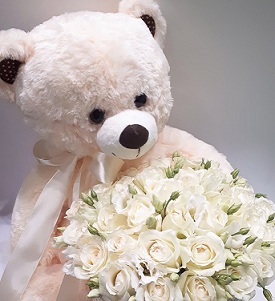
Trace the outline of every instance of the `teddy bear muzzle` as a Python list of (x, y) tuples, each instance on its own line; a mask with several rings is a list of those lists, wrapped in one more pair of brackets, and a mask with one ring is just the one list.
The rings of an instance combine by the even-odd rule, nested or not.
[(135, 159), (145, 154), (156, 143), (158, 136), (158, 128), (154, 117), (150, 113), (136, 110), (125, 110), (105, 120), (102, 126), (97, 133), (97, 142), (102, 152), (108, 155), (115, 156), (121, 159), (128, 160)]
[(125, 147), (131, 149), (139, 149), (148, 141), (149, 133), (147, 129), (141, 125), (137, 124), (132, 124), (134, 125), (128, 125), (122, 132), (119, 139), (120, 144)]

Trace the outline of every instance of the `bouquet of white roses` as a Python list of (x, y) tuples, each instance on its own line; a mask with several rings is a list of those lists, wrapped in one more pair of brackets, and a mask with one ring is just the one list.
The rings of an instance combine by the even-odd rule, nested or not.
[(54, 241), (57, 246), (66, 246), (64, 253), (68, 259), (64, 267), (64, 272), (80, 279), (86, 279), (90, 290), (88, 297), (100, 297), (104, 300), (119, 301), (160, 300), (164, 301), (197, 300), (249, 300), (254, 296), (256, 286), (260, 285), (267, 300), (272, 300), (272, 295), (265, 286), (270, 284), (275, 277), (275, 206), (264, 195), (256, 194), (243, 178), (238, 176), (238, 170), (234, 170), (231, 174), (225, 174), (219, 167), (218, 163), (210, 161), (192, 161), (176, 153), (170, 158), (152, 161), (149, 167), (139, 170), (131, 169), (116, 182), (110, 185), (102, 184), (96, 186), (79, 200), (74, 202), (67, 212), (67, 219), (71, 222)]

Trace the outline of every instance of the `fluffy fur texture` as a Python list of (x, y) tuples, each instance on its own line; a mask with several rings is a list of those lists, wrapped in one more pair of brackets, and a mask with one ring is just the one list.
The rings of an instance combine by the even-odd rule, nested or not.
[[(223, 156), (212, 147), (181, 131), (165, 127), (172, 107), (172, 99), (170, 89), (169, 66), (162, 50), (166, 29), (166, 24), (156, 3), (152, 0), (124, 0), (120, 2), (119, 13), (107, 14), (86, 11), (66, 14), (53, 18), (38, 26), (28, 33), (16, 29), (0, 32), (0, 62), (4, 59), (20, 60), (21, 64), (15, 83), (9, 84), (0, 80), (0, 96), (15, 102), (22, 111), (26, 122), (32, 126), (43, 139), (47, 140), (47, 149), (52, 150), (71, 152), (79, 158), (92, 155), (100, 149), (107, 154), (129, 160), (124, 165), (124, 169), (146, 163), (150, 157), (157, 157), (161, 155), (170, 155), (176, 148), (191, 158), (207, 157), (221, 162), (222, 167), (229, 171), (231, 167)], [(45, 252), (25, 294), (21, 300), (48, 301), (55, 300), (62, 278), (61, 261), (58, 252), (48, 248)], [(25, 200), (15, 205), (13, 216), (13, 230), (14, 244), (18, 239), (32, 213), (37, 198), (54, 172), (53, 167), (38, 166), (33, 172), (37, 183), (26, 183), (33, 188), (24, 192)], [(131, 131), (138, 136), (138, 129), (143, 128), (144, 137), (141, 144), (134, 147), (135, 140), (129, 146), (121, 136), (126, 128), (134, 125)], [(142, 19), (144, 15), (152, 17), (156, 28), (154, 37)], [(136, 105), (136, 97), (145, 94), (147, 97), (145, 103)], [(70, 202), (70, 190), (64, 202), (63, 213)], [(89, 119), (93, 110), (97, 110), (96, 122)], [(76, 169), (71, 179), (72, 188), (77, 173)], [(78, 297), (81, 301), (87, 298)]]
[[(6, 31), (0, 31), (0, 62), (5, 59), (12, 59), (17, 60), (24, 63), (28, 60), (33, 53), (33, 47), (30, 36), (22, 30), (16, 29), (11, 29)], [(12, 86), (0, 80), (0, 98), (7, 98), (14, 102), (15, 97), (14, 90)]]
[[(112, 156), (113, 155), (120, 154), (120, 158), (125, 159), (130, 159), (139, 157), (143, 155), (154, 145), (157, 140), (158, 135), (158, 131), (156, 122), (152, 115), (147, 112), (145, 112), (134, 110), (126, 110), (106, 120), (98, 132), (97, 137), (98, 144), (102, 151), (107, 154)], [(126, 133), (125, 137), (128, 141), (129, 146), (131, 145), (132, 139), (134, 143), (137, 139), (136, 135), (131, 131), (127, 131), (127, 127), (130, 124), (137, 124), (148, 131), (148, 139), (145, 139), (145, 143), (141, 145), (138, 149), (134, 148), (127, 148), (120, 143), (117, 143), (121, 137), (121, 133)], [(127, 132), (129, 133), (127, 136)]]
[[(154, 37), (159, 44), (162, 49), (164, 45), (164, 41), (166, 33), (166, 22), (161, 13), (159, 6), (155, 3), (151, 1), (143, 0), (124, 0), (120, 2), (119, 9), (120, 12), (128, 14), (138, 18), (143, 15), (147, 14), (153, 18), (156, 24), (156, 32)], [(149, 6), (148, 2), (151, 2)]]
[[(158, 132), (162, 131), (167, 120), (172, 106), (168, 73), (169, 66), (161, 49), (142, 20), (125, 14), (108, 14), (88, 12), (78, 12), (55, 17), (37, 27), (25, 37), (32, 40), (32, 55), (26, 52), (26, 48), (21, 47), (17, 57), (25, 56), (16, 81), (10, 88), (14, 92), (16, 104), (21, 108), (27, 123), (34, 127), (41, 137), (46, 138), (56, 145), (81, 157), (88, 155), (97, 148), (96, 133), (103, 124), (94, 124), (89, 121), (89, 115), (93, 109), (102, 109), (105, 113), (105, 120), (124, 110), (136, 110), (134, 102), (136, 96), (145, 93), (148, 98), (147, 105), (139, 109), (151, 113), (156, 121)], [(18, 48), (18, 37), (8, 43), (11, 51)], [(5, 48), (6, 58), (9, 54)], [(12, 57), (16, 56), (11, 52)]]

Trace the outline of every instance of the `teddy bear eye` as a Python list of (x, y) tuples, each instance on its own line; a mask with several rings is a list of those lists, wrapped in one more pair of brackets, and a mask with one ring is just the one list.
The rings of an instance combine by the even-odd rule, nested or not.
[(145, 105), (147, 100), (147, 97), (144, 93), (140, 95), (135, 97), (135, 101), (134, 102), (136, 107), (139, 108)]
[(94, 109), (89, 115), (89, 119), (94, 123), (98, 124), (102, 122), (104, 118), (105, 112), (103, 110), (99, 109)]

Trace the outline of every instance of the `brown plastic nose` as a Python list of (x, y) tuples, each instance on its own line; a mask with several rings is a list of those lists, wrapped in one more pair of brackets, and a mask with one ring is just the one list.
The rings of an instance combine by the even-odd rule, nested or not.
[(144, 127), (138, 124), (134, 124), (132, 125), (128, 125), (122, 132), (119, 139), (120, 144), (125, 147), (129, 149), (138, 149), (144, 145), (148, 140), (149, 134), (148, 130)]

